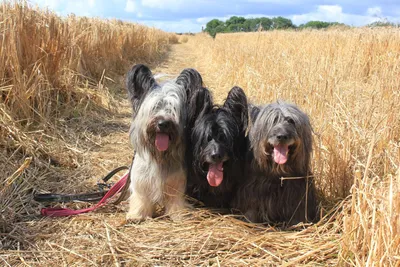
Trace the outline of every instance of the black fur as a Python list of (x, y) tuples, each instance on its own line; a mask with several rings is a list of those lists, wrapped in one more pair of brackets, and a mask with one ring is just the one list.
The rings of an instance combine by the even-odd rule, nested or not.
[(260, 111), (260, 107), (250, 104), (249, 105), (249, 113), (250, 119), (252, 124), (254, 124), (255, 121)]
[(153, 87), (157, 84), (150, 69), (146, 66), (142, 64), (135, 64), (128, 73), (126, 79), (126, 87), (128, 91), (129, 99), (131, 102), (134, 111), (137, 111), (146, 95)]
[[(184, 86), (185, 89), (188, 96), (189, 96), (196, 90), (202, 87), (203, 87), (203, 82), (202, 78), (200, 74), (197, 70), (191, 68), (187, 68), (182, 71), (178, 77), (176, 83), (180, 85)], [(190, 99), (190, 97), (187, 98)]]
[[(201, 88), (193, 93), (189, 103), (189, 114), (195, 114), (196, 117), (191, 131), (188, 153), (187, 157), (188, 161), (188, 170), (187, 193), (190, 196), (197, 199), (205, 204), (205, 206), (213, 208), (228, 208), (235, 191), (238, 180), (243, 179), (244, 161), (244, 157), (246, 150), (245, 135), (247, 127), (248, 110), (246, 96), (242, 89), (237, 86), (231, 89), (225, 102), (222, 106), (214, 106), (212, 100), (211, 94), (207, 88)], [(223, 162), (223, 182), (217, 187), (210, 186), (207, 180), (207, 175), (210, 164), (214, 164)]]
[(191, 68), (187, 68), (182, 71), (178, 77), (176, 82), (184, 87), (186, 91), (188, 101), (187, 112), (188, 118), (186, 127), (188, 130), (188, 140), (190, 137), (191, 130), (194, 126), (194, 122), (200, 113), (203, 109), (205, 104), (212, 102), (211, 96), (206, 88), (203, 87), (203, 82), (202, 78), (200, 74), (197, 70)]

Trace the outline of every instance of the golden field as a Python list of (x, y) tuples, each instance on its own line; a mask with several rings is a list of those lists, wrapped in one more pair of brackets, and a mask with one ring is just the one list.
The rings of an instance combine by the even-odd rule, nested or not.
[[(166, 266), (187, 265), (234, 266), (258, 265), (269, 266), (400, 266), (400, 30), (396, 28), (335, 29), (326, 31), (280, 31), (239, 34), (218, 34), (215, 40), (204, 34), (182, 37), (180, 45), (176, 35), (134, 24), (75, 17), (61, 18), (52, 13), (17, 5), (1, 4), (0, 16), (0, 167), (3, 171), (0, 177), (0, 265), (23, 266), (59, 265), (64, 266)], [(310, 116), (314, 131), (313, 169), (325, 217), (317, 224), (284, 231), (272, 226), (250, 225), (230, 215), (213, 214), (205, 210), (188, 211), (182, 223), (171, 222), (162, 216), (138, 225), (123, 223), (124, 207), (109, 206), (94, 213), (71, 218), (49, 219), (38, 216), (39, 205), (32, 200), (33, 192), (84, 192), (93, 189), (96, 179), (113, 167), (129, 163), (131, 151), (127, 145), (130, 110), (124, 94), (122, 77), (132, 63), (148, 63), (156, 71), (175, 75), (185, 67), (197, 67), (217, 100), (222, 100), (233, 85), (240, 85), (253, 103), (261, 104), (283, 99), (296, 103)], [(84, 204), (72, 204), (73, 208)]]
[(206, 35), (197, 36), (195, 42), (199, 55), (203, 55), (201, 63), (206, 73), (211, 74), (215, 88), (225, 88), (214, 93), (222, 98), (233, 84), (242, 86), (251, 100), (257, 104), (268, 103), (280, 99), (284, 99), (295, 103), (308, 113), (311, 118), (314, 131), (314, 161), (313, 168), (322, 198), (331, 203), (340, 203), (337, 220), (341, 234), (338, 259), (340, 264), (399, 266), (400, 262), (400, 81), (400, 32), (399, 28), (389, 29), (366, 29), (319, 31), (286, 32), (279, 31), (249, 34), (228, 34), (218, 35), (214, 41)]

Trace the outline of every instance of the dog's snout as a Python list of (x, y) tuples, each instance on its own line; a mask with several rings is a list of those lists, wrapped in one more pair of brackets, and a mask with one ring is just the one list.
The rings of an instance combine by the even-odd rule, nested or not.
[(170, 125), (170, 121), (166, 120), (159, 120), (158, 123), (158, 127), (160, 131), (168, 129)]
[(282, 135), (277, 135), (277, 139), (280, 141), (283, 141), (288, 140), (288, 135), (284, 135), (280, 134)]
[(222, 154), (216, 151), (214, 151), (211, 155), (211, 157), (213, 161), (218, 162), (222, 160)]

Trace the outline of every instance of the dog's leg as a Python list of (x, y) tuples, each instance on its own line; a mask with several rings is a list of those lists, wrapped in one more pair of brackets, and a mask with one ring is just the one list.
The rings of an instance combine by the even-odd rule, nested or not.
[(152, 217), (154, 208), (153, 204), (147, 196), (142, 195), (137, 192), (131, 192), (131, 195), (129, 199), (129, 209), (126, 217), (127, 221), (142, 221), (146, 219), (147, 218)]
[(167, 178), (164, 186), (164, 203), (166, 210), (166, 214), (169, 215), (172, 220), (180, 220), (181, 218), (179, 211), (184, 209), (190, 207), (188, 203), (185, 200), (184, 194), (186, 185), (186, 175), (184, 171), (181, 171), (174, 173)]
[(131, 195), (129, 199), (129, 209), (126, 218), (129, 221), (142, 221), (148, 217), (152, 217), (154, 209), (154, 203), (151, 198), (150, 193), (148, 189), (148, 184), (152, 182), (148, 177), (152, 176), (141, 168), (146, 165), (141, 164), (141, 160), (138, 156), (133, 164), (131, 172), (131, 182), (130, 187)]
[(307, 223), (315, 221), (316, 217), (316, 212), (317, 206), (315, 198), (314, 188), (311, 183), (306, 183), (302, 181), (296, 181), (296, 184), (292, 186), (285, 191), (285, 198), (287, 199), (286, 203), (290, 204), (287, 210), (285, 221), (290, 225), (295, 225), (301, 222)]
[(240, 212), (245, 218), (249, 222), (253, 223), (257, 223), (260, 221), (260, 217), (259, 212), (260, 212), (259, 201), (257, 201), (257, 197), (253, 193), (255, 190), (250, 186), (246, 184), (242, 184), (237, 190), (236, 194), (230, 204), (233, 209)]

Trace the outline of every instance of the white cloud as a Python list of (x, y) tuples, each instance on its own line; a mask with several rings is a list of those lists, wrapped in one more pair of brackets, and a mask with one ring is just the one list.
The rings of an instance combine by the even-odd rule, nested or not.
[(94, 9), (93, 7), (95, 6), (90, 6), (91, 4), (95, 4), (90, 1), (82, 2), (84, 1), (70, 1), (72, 0), (68, 1), (67, 2), (66, 6), (61, 9), (60, 12), (63, 14), (70, 14), (72, 13), (78, 16), (86, 16), (88, 17), (93, 16)]
[(55, 10), (65, 3), (67, 1), (63, 0), (33, 0), (32, 3), (44, 8), (49, 8), (51, 10)]
[(298, 15), (293, 15), (291, 18), (294, 24), (298, 25), (310, 21), (316, 20), (332, 22), (337, 22), (344, 23), (349, 25), (358, 26), (365, 25), (379, 20), (379, 18), (370, 15), (369, 12), (372, 10), (367, 11), (368, 15), (359, 15), (344, 13), (341, 6), (335, 5), (319, 5), (316, 11), (304, 14)]
[[(222, 21), (226, 21), (227, 20), (231, 17), (234, 16), (239, 16), (234, 14), (230, 14), (232, 15), (229, 15), (221, 17), (201, 17), (196, 19), (196, 22), (203, 24), (205, 24), (212, 20), (213, 19), (217, 19)], [(266, 17), (270, 18), (277, 17), (280, 15), (275, 15), (257, 14), (248, 14), (244, 15), (239, 15), (241, 17), (243, 17), (247, 19), (254, 18)]]
[(53, 11), (59, 15), (67, 15), (72, 13), (78, 16), (93, 16), (98, 14), (97, 11), (101, 11), (102, 2), (100, 1), (96, 3), (96, 0), (88, 0), (84, 1), (74, 0), (32, 0), (30, 1), (33, 5), (37, 5), (42, 8), (47, 8)]
[(217, 20), (225, 21), (231, 17), (232, 16), (226, 16), (222, 17), (205, 17), (197, 18), (196, 21), (198, 23), (205, 24), (214, 19), (219, 19)]
[(367, 15), (370, 16), (378, 17), (382, 17), (382, 12), (381, 7), (370, 7), (372, 8), (368, 8), (367, 11)]
[(319, 6), (318, 7), (318, 11), (326, 15), (332, 16), (341, 15), (342, 13), (342, 7), (338, 5), (321, 5)]
[(136, 3), (132, 0), (127, 0), (126, 2), (125, 11), (131, 13), (137, 12), (136, 11)]
[(141, 0), (141, 5), (145, 7), (151, 8), (155, 8), (168, 10), (173, 11), (178, 11), (184, 6), (185, 2), (184, 0)]
[(342, 20), (342, 8), (339, 6), (335, 5), (331, 6), (323, 5), (322, 6), (318, 6), (317, 11), (299, 15), (293, 15), (292, 18), (293, 23), (298, 24), (306, 23), (307, 22), (313, 20), (318, 20), (329, 21), (333, 20), (338, 21)]
[(144, 24), (151, 27), (155, 27), (169, 32), (176, 32), (180, 33), (185, 32), (193, 32), (191, 33), (200, 32), (201, 30), (201, 25), (196, 22), (197, 21), (186, 19), (182, 20), (172, 21), (156, 21), (152, 20), (134, 21), (136, 22)]
[(95, 7), (95, 0), (88, 0), (88, 3), (91, 8)]

